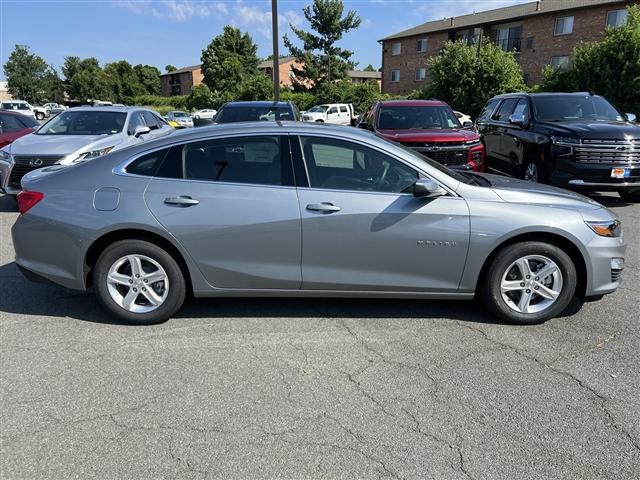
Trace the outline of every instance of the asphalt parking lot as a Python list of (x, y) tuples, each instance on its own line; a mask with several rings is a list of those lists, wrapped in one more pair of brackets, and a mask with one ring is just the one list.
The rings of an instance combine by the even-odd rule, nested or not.
[(243, 299), (190, 301), (174, 320), (156, 327), (134, 327), (111, 323), (90, 294), (26, 282), (14, 266), (10, 229), (17, 215), (12, 199), (0, 196), (0, 418), (1, 450), (0, 476), (4, 479), (295, 478), (568, 479), (637, 479), (640, 475), (640, 308), (638, 304), (640, 277), (640, 205), (627, 205), (614, 196), (594, 196), (620, 214), (629, 246), (622, 289), (598, 302), (586, 303), (579, 311), (534, 327), (499, 326), (474, 302), (361, 300)]

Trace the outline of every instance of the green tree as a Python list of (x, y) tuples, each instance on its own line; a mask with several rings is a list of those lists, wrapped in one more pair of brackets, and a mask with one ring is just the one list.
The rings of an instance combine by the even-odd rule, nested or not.
[(305, 17), (309, 23), (313, 32), (307, 32), (290, 24), (291, 29), (302, 43), (302, 47), (295, 46), (288, 37), (284, 35), (284, 43), (291, 53), (299, 62), (304, 63), (302, 67), (293, 69), (297, 80), (295, 84), (298, 89), (304, 89), (305, 79), (313, 82), (315, 89), (324, 82), (345, 79), (347, 70), (354, 68), (355, 64), (351, 59), (353, 52), (336, 46), (337, 42), (348, 32), (358, 27), (361, 23), (361, 19), (355, 11), (349, 10), (343, 18), (344, 6), (342, 0), (314, 0), (313, 5), (304, 7), (303, 12)]
[(185, 102), (186, 106), (189, 110), (197, 110), (207, 108), (213, 108), (217, 101), (209, 88), (206, 84), (199, 84), (201, 85), (194, 86), (191, 92), (187, 97)]
[(51, 100), (60, 89), (60, 80), (55, 70), (45, 62), (43, 58), (35, 54), (31, 53), (29, 47), (25, 45), (16, 45), (3, 67), (4, 74), (8, 83), (8, 91), (13, 97), (26, 100), (32, 103), (42, 103), (47, 100)]
[(553, 69), (549, 67), (545, 70), (540, 90), (547, 91), (590, 91), (604, 96), (621, 110), (640, 113), (640, 4), (629, 7), (627, 23), (621, 27), (607, 28), (603, 41), (580, 44), (573, 50), (571, 67), (567, 70)]
[(152, 95), (159, 95), (161, 92), (160, 70), (154, 66), (139, 64), (133, 67), (138, 79), (138, 81), (142, 86), (147, 94)]
[(169, 64), (165, 66), (165, 69), (166, 73), (169, 73), (178, 69), (174, 66), (170, 64)]
[(74, 100), (81, 101), (85, 101), (93, 99), (108, 100), (114, 101), (116, 100), (113, 90), (113, 85), (112, 80), (100, 67), (98, 60), (92, 57), (84, 59), (74, 56), (66, 57), (62, 69), (65, 78), (64, 83), (66, 91)]
[(521, 69), (515, 58), (513, 53), (503, 51), (496, 44), (489, 41), (483, 42), (479, 51), (477, 45), (468, 45), (462, 41), (446, 43), (442, 52), (439, 56), (432, 58), (428, 63), (430, 82), (427, 87), (412, 94), (412, 98), (437, 98), (446, 102), (453, 108), (464, 112), (474, 117), (478, 115), (485, 104), (490, 98), (498, 94), (509, 92), (526, 90)]
[(212, 41), (202, 52), (202, 70), (204, 77), (204, 82), (215, 95), (237, 92), (241, 84), (249, 77), (257, 73), (257, 66), (259, 62), (257, 55), (257, 47), (248, 33), (243, 33), (238, 29), (228, 25), (224, 27), (223, 33), (215, 37)]
[(374, 72), (377, 70), (371, 65), (373, 64), (368, 64), (364, 69), (364, 71)]
[(140, 95), (147, 93), (146, 89), (140, 82), (137, 73), (131, 65), (126, 60), (121, 60), (105, 65), (103, 71), (108, 77), (111, 90), (111, 98), (120, 103), (131, 103), (134, 97)]
[(273, 98), (273, 82), (268, 76), (261, 72), (256, 73), (245, 77), (239, 87), (238, 92), (238, 100), (267, 100)]

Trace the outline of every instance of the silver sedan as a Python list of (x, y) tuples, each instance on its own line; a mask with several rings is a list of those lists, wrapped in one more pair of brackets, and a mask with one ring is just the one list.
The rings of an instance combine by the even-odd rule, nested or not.
[(493, 175), (451, 171), (399, 145), (362, 130), (297, 123), (258, 122), (254, 124), (230, 124), (185, 131), (66, 168), (48, 167), (26, 175), (18, 200), (21, 214), (12, 230), (17, 264), (27, 277), (82, 290), (92, 287), (106, 309), (127, 323), (148, 324), (167, 320), (179, 310), (187, 293), (197, 297), (256, 296), (384, 297), (464, 299), (480, 298), (497, 318), (519, 324), (535, 324), (560, 314), (574, 297), (598, 297), (616, 290), (624, 266), (625, 246), (619, 219), (599, 203), (572, 192)]

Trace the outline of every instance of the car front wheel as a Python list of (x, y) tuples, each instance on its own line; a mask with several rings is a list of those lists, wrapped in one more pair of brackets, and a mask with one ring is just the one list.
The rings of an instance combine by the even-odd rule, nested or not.
[(489, 267), (480, 289), (482, 299), (492, 313), (506, 322), (518, 324), (535, 324), (543, 322), (562, 313), (570, 303), (575, 293), (577, 282), (577, 277), (575, 265), (567, 253), (555, 245), (542, 242), (524, 242), (512, 245), (499, 252)]
[(99, 300), (108, 311), (124, 322), (139, 325), (148, 325), (165, 321), (178, 311), (184, 301), (186, 288), (184, 278), (179, 266), (169, 253), (154, 244), (139, 240), (124, 240), (112, 244), (100, 255), (93, 273), (94, 286)]
[(45, 118), (45, 114), (40, 112), (37, 112), (35, 115), (37, 120), (43, 120)]
[(526, 181), (534, 183), (542, 183), (545, 181), (546, 175), (544, 167), (541, 162), (534, 158), (530, 158), (526, 160), (523, 169), (522, 178)]

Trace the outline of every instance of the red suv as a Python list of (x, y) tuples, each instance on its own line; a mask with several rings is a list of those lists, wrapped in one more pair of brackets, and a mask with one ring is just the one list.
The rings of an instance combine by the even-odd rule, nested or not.
[(436, 100), (394, 100), (377, 102), (365, 113), (359, 127), (372, 130), (386, 138), (406, 146), (450, 168), (479, 171), (485, 171), (485, 150), (478, 134), (468, 129), (471, 125), (462, 126), (448, 103)]

